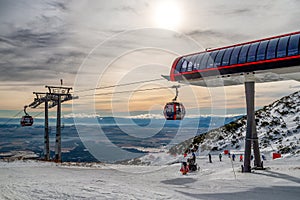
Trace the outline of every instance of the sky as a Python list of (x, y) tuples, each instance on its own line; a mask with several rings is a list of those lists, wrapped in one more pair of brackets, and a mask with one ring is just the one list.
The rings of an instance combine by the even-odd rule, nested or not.
[[(80, 98), (63, 104), (64, 113), (112, 115), (160, 114), (164, 104), (174, 97), (175, 89), (149, 90), (145, 92), (139, 92), (138, 90), (160, 87), (169, 87), (175, 84), (162, 79), (155, 81), (126, 86), (120, 86), (106, 89), (90, 90), (94, 88), (157, 79), (169, 74), (173, 60), (180, 55), (201, 51), (207, 48), (214, 48), (291, 32), (299, 31), (300, 17), (300, 2), (296, 0), (281, 1), (277, 0), (268, 0), (262, 1), (256, 0), (244, 2), (237, 0), (218, 1), (192, 0), (181, 1), (177, 0), (159, 0), (147, 1), (143, 0), (113, 1), (96, 0), (92, 1), (66, 1), (0, 0), (0, 93), (1, 97), (0, 110), (0, 117), (10, 117), (34, 100), (33, 92), (46, 92), (45, 85), (59, 85), (62, 78), (65, 86), (73, 87), (74, 95)], [(193, 86), (181, 86), (179, 93), (179, 100), (183, 102), (188, 111), (188, 115), (211, 114), (238, 114), (245, 113), (244, 86), (221, 87), (223, 88), (204, 88)], [(300, 89), (300, 83), (295, 81), (285, 81), (283, 82), (256, 84), (256, 106), (261, 107)], [(42, 110), (31, 110), (31, 112), (41, 112)], [(117, 92), (128, 91), (123, 93)]]

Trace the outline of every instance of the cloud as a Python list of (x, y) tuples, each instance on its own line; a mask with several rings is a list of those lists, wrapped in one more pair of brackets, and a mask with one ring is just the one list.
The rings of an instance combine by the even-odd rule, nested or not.
[(35, 30), (25, 29), (19, 29), (15, 31), (10, 33), (10, 35), (6, 35), (6, 39), (14, 42), (14, 46), (28, 48), (40, 48), (52, 46), (56, 45), (60, 43), (61, 43), (64, 38), (62, 38), (62, 33), (57, 31), (39, 32), (35, 32)]
[(210, 29), (205, 30), (199, 29), (191, 29), (187, 31), (186, 30), (185, 34), (190, 37), (196, 40), (196, 41), (200, 41), (200, 44), (205, 48), (215, 48), (220, 47), (226, 45), (231, 45), (238, 42), (245, 41), (247, 37), (246, 32), (245, 34), (241, 34), (234, 32), (221, 31)]
[[(77, 68), (87, 54), (82, 48), (74, 47), (70, 47), (69, 37), (73, 35), (67, 32), (62, 28), (56, 29), (51, 28), (43, 30), (33, 28), (29, 29), (25, 26), (11, 29), (9, 33), (4, 34), (0, 34), (0, 49), (1, 59), (0, 66), (3, 71), (0, 75), (0, 81), (19, 81), (21, 82), (31, 80), (41, 80), (56, 78), (58, 73), (76, 74)], [(53, 23), (51, 17), (46, 17), (43, 15), (41, 20), (34, 21), (33, 26), (39, 26), (38, 24), (44, 25), (44, 23)]]
[(66, 1), (62, 2), (64, 1), (58, 1), (60, 2), (56, 1), (50, 1), (52, 2), (48, 2), (46, 3), (54, 8), (52, 9), (57, 9), (61, 10), (66, 11), (68, 10), (68, 6)]
[(289, 88), (293, 88), (297, 89), (300, 88), (300, 85), (295, 85), (297, 86), (289, 86)]
[(16, 46), (16, 43), (13, 41), (7, 38), (3, 37), (0, 36), (0, 43), (9, 45), (10, 46)]
[(241, 9), (236, 9), (228, 13), (233, 14), (247, 14), (251, 12), (252, 10), (248, 8), (239, 8)]
[[(88, 71), (82, 71), (81, 73), (91, 74), (100, 73), (114, 58), (119, 57), (110, 64), (112, 65), (108, 70), (106, 84), (109, 85), (118, 78), (126, 78), (130, 80), (136, 80), (133, 78), (146, 79), (156, 77), (168, 71), (173, 58), (163, 58), (164, 51), (150, 51), (144, 50), (128, 52), (133, 49), (141, 47), (156, 47), (160, 45), (162, 49), (179, 54), (184, 54), (201, 50), (201, 46), (205, 48), (212, 48), (260, 38), (297, 30), (299, 22), (299, 1), (269, 1), (265, 2), (257, 1), (244, 3), (236, 0), (228, 2), (219, 2), (197, 1), (181, 2), (184, 16), (181, 33), (171, 33), (164, 30), (159, 31), (149, 28), (145, 28), (143, 33), (140, 28), (156, 26), (150, 21), (156, 4), (148, 1), (61, 1), (55, 0), (39, 1), (26, 0), (28, 1), (0, 1), (0, 66), (2, 70), (0, 75), (1, 91), (22, 90), (20, 86), (30, 86), (28, 90), (36, 89), (39, 85), (57, 83), (60, 78), (64, 78), (65, 83), (73, 84), (78, 70), (84, 59), (93, 48), (104, 42), (91, 58), (89, 64), (94, 66)], [(154, 61), (166, 67), (156, 68), (152, 65), (141, 72), (137, 70), (130, 76), (135, 66), (152, 63)], [(187, 36), (193, 38), (200, 46), (191, 41), (183, 40)], [(202, 101), (209, 101), (210, 97), (206, 95)], [(238, 95), (236, 102), (243, 101)], [(145, 99), (153, 100), (145, 95)], [(124, 34), (129, 29), (128, 35)], [(118, 34), (123, 36), (116, 38)], [(28, 93), (31, 99), (32, 93)], [(111, 76), (110, 72), (115, 74)], [(95, 80), (95, 88), (97, 84)]]
[[(52, 79), (61, 71), (67, 71), (65, 66), (75, 62), (69, 58), (73, 59), (83, 54), (74, 49), (67, 52), (62, 51), (56, 48), (64, 44), (67, 39), (67, 35), (63, 27), (64, 23), (61, 14), (61, 10), (66, 10), (66, 7), (63, 2), (59, 3), (54, 1), (50, 2), (42, 2), (35, 4), (31, 4), (29, 2), (15, 2), (10, 4), (6, 2), (6, 7), (11, 9), (10, 15), (4, 13), (5, 16), (0, 19), (0, 26), (1, 30), (0, 35), (0, 49), (1, 59), (0, 66), (3, 71), (0, 75), (0, 81), (16, 81), (20, 82), (29, 81), (38, 81)], [(22, 16), (18, 15), (21, 13), (26, 13)]]
[(125, 6), (121, 6), (113, 9), (116, 11), (127, 12), (133, 13), (137, 15), (138, 15), (138, 11), (133, 7), (128, 5), (123, 5)]
[(138, 115), (128, 116), (128, 118), (137, 119), (163, 119), (165, 118), (163, 114), (152, 114), (148, 113), (146, 114), (142, 114)]
[(71, 114), (66, 114), (62, 116), (65, 118), (96, 118), (101, 116), (97, 114), (78, 113), (69, 113)]

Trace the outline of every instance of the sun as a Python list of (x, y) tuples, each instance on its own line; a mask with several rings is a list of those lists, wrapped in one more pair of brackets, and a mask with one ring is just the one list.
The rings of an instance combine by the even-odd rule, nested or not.
[(155, 8), (155, 12), (154, 17), (155, 23), (159, 28), (163, 28), (175, 30), (178, 29), (182, 19), (180, 5), (179, 7), (178, 1), (174, 0), (167, 0), (165, 1), (159, 1)]

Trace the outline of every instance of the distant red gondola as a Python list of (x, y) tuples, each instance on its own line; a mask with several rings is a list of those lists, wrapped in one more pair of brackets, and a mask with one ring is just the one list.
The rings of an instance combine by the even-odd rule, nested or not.
[(185, 109), (182, 103), (176, 102), (169, 102), (165, 105), (164, 110), (164, 115), (167, 121), (168, 120), (182, 120), (184, 118), (185, 114)]
[(33, 117), (28, 115), (26, 115), (22, 117), (20, 122), (21, 126), (32, 126), (33, 124)]
[(172, 101), (173, 102), (170, 102), (166, 103), (165, 107), (163, 112), (166, 120), (182, 120), (184, 118), (185, 114), (185, 109), (182, 103), (178, 102), (176, 102), (178, 95), (178, 90), (179, 86), (174, 86), (172, 87), (176, 89), (176, 95)]
[(33, 117), (29, 115), (26, 111), (27, 106), (24, 106), (24, 111), (25, 115), (23, 116), (22, 117), (20, 122), (21, 126), (32, 126), (33, 124)]

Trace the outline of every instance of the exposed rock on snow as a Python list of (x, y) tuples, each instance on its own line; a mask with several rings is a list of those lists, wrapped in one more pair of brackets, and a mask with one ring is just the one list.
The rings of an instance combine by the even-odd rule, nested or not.
[(30, 159), (38, 158), (40, 156), (35, 153), (31, 151), (10, 151), (12, 152), (0, 153), (0, 160), (11, 161), (19, 160)]

